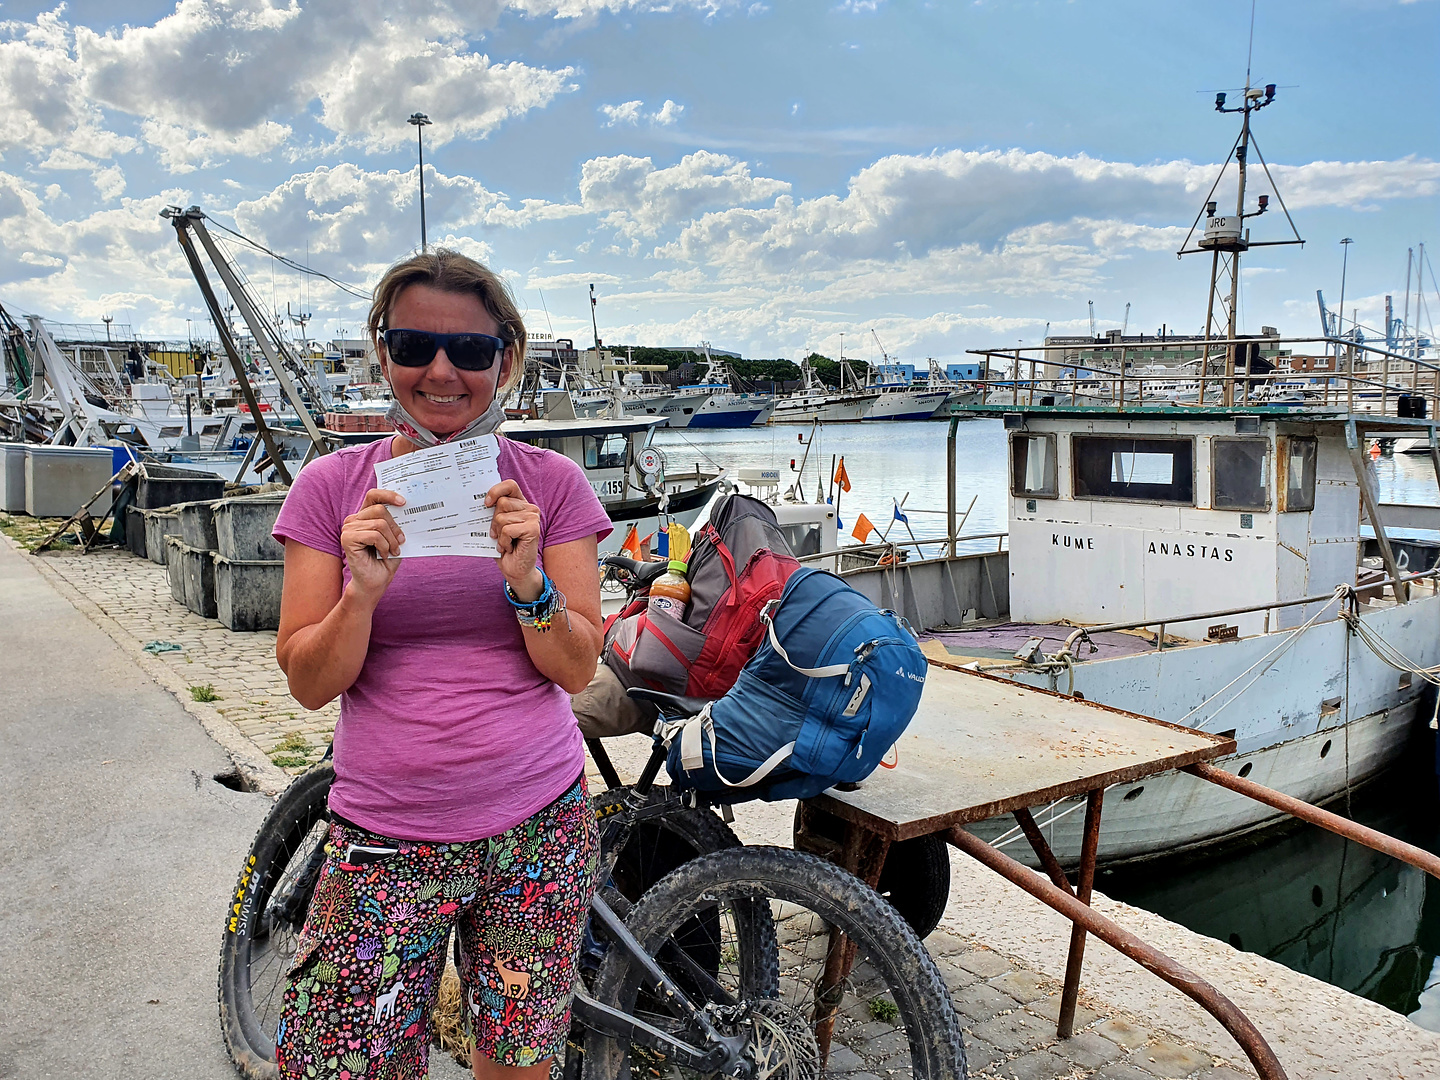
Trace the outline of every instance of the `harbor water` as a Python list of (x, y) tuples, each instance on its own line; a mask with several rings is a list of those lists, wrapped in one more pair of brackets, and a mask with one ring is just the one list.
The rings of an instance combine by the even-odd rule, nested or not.
[[(1162, 859), (1102, 873), (1101, 889), (1113, 897), (1378, 1002), (1428, 1029), (1440, 1031), (1440, 885), (1420, 871), (1314, 827), (1298, 825), (1193, 858)], [(885, 424), (835, 425), (816, 430), (805, 461), (812, 428), (792, 426), (716, 431), (661, 430), (654, 439), (673, 464), (710, 461), (728, 468), (778, 468), (785, 486), (798, 481), (808, 502), (829, 485), (833, 458), (843, 454), (853, 490), (840, 496), (840, 517), (848, 534), (860, 512), (881, 532), (907, 539), (906, 524), (894, 519), (894, 503), (903, 499), (910, 529), (919, 540), (945, 535), (946, 423), (898, 422)], [(1426, 849), (1440, 852), (1440, 799), (1437, 795), (1435, 737), (1421, 724), (1404, 762), (1377, 781), (1330, 808)], [(1006, 530), (1006, 437), (999, 419), (976, 419), (959, 425), (957, 445), (957, 500), (960, 514), (975, 500), (961, 535), (1002, 532)], [(1435, 476), (1427, 456), (1402, 454), (1375, 460), (1382, 502), (1440, 504)]]

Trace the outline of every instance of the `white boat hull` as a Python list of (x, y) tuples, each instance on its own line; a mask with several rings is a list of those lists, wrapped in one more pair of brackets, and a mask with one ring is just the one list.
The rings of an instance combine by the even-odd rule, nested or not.
[[(1265, 659), (1290, 631), (1255, 634), (1241, 639), (1084, 661), (1074, 666), (1074, 689), (1091, 701), (1214, 732), (1232, 732), (1240, 753), (1219, 763), (1237, 774), (1248, 764), (1248, 778), (1308, 802), (1327, 802), (1395, 761), (1410, 734), (1419, 699), (1421, 680), (1404, 678), (1351, 636), (1345, 623), (1333, 619), (1313, 625), (1289, 649)], [(1156, 857), (1220, 841), (1269, 824), (1281, 817), (1276, 811), (1186, 774), (1172, 773), (1115, 789), (1106, 796), (1099, 858), (1110, 862)], [(1440, 663), (1440, 595), (1421, 595), (1406, 604), (1363, 609), (1360, 617), (1373, 633), (1423, 668)], [(1068, 865), (1078, 863), (1083, 810), (1054, 823), (1056, 854)], [(1027, 684), (1066, 692), (1069, 684), (1043, 675), (990, 669)], [(977, 825), (977, 834), (995, 836), (1014, 825), (1008, 818)], [(1236, 699), (1220, 691), (1233, 681), (1246, 687)], [(1029, 846), (1021, 842), (1006, 848), (1019, 858)], [(1264, 664), (1263, 677), (1252, 676)]]
[(771, 418), (771, 423), (856, 422), (862, 421), (876, 394), (837, 394), (833, 395), (805, 395), (797, 398), (783, 399), (777, 403)]
[[(1201, 848), (1277, 823), (1285, 814), (1178, 770), (1108, 789), (1103, 805), (1099, 852), (1100, 863), (1135, 861)], [(1233, 774), (1247, 768), (1246, 778), (1311, 803), (1323, 803), (1343, 795), (1348, 777), (1351, 786), (1361, 783), (1396, 761), (1410, 737), (1418, 700), (1413, 698), (1405, 704), (1247, 754), (1221, 759), (1215, 764)], [(1036, 820), (1062, 864), (1070, 868), (1079, 864), (1084, 818), (1083, 800), (1064, 800), (1055, 807), (1053, 815), (1073, 811), (1047, 826), (1053, 812), (1036, 809)], [(981, 822), (970, 830), (990, 841), (1008, 831), (1015, 823), (1009, 816)], [(1034, 867), (1039, 863), (1022, 836), (1004, 848), (1011, 856)]]
[(929, 419), (945, 404), (949, 396), (948, 391), (913, 388), (883, 390), (862, 416), (865, 421), (906, 420), (920, 420)]

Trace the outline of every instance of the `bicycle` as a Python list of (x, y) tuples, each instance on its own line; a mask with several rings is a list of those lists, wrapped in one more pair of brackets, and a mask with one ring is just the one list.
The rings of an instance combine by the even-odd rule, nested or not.
[[(822, 857), (791, 849), (743, 846), (717, 813), (656, 783), (666, 752), (658, 744), (634, 786), (614, 786), (591, 799), (601, 826), (600, 888), (593, 900), (567, 1047), (555, 1066), (563, 1080), (623, 1080), (625, 1076), (724, 1075), (750, 1080), (804, 1080), (847, 1073), (898, 1074), (930, 1080), (965, 1080), (961, 1032), (945, 983), (919, 938), (894, 907), (860, 880)], [(246, 859), (227, 917), (219, 970), (219, 1013), (227, 1051), (243, 1077), (275, 1078), (273, 1039), (289, 964), (323, 860), (332, 769), (325, 761), (293, 782), (264, 821)], [(703, 702), (645, 691), (667, 717), (692, 714)]]

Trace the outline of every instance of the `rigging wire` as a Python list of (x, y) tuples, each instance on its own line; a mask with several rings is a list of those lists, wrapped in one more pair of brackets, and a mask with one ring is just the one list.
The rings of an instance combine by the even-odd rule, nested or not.
[(362, 300), (371, 300), (372, 296), (356, 287), (340, 281), (323, 272), (297, 262), (270, 249), (237, 231), (229, 228), (212, 218), (207, 218), (211, 225), (286, 266), (303, 274), (320, 277), (345, 292)]

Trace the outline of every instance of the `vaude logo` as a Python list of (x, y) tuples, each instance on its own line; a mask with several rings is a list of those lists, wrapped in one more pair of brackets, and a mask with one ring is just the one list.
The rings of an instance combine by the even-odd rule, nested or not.
[(925, 680), (924, 677), (907, 671), (903, 667), (897, 668), (896, 675), (901, 676), (915, 682), (923, 684)]

